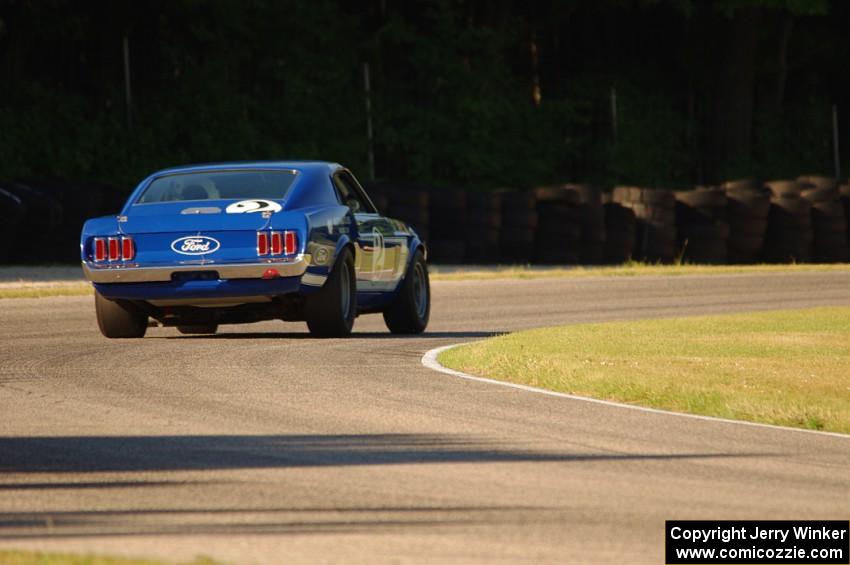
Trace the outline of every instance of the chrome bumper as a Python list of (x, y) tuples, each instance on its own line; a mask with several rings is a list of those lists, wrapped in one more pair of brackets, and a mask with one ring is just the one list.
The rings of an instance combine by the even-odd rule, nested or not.
[(87, 261), (82, 261), (82, 267), (86, 279), (94, 283), (130, 283), (153, 282), (170, 282), (174, 273), (186, 272), (213, 271), (217, 272), (219, 279), (260, 279), (269, 268), (276, 269), (281, 277), (290, 277), (303, 275), (310, 264), (311, 255), (305, 254), (290, 260), (268, 261), (244, 264), (218, 264), (214, 263), (194, 264), (186, 264), (157, 267), (146, 267), (113, 265), (107, 266), (95, 265)]

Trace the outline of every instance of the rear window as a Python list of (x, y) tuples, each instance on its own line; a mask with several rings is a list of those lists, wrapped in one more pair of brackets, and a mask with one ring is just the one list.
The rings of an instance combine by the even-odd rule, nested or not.
[(252, 170), (248, 171), (211, 171), (169, 175), (157, 178), (149, 185), (136, 202), (138, 204), (183, 201), (197, 201), (227, 199), (243, 200), (248, 199), (260, 199), (279, 200), (285, 198), (296, 176), (295, 171), (270, 170)]

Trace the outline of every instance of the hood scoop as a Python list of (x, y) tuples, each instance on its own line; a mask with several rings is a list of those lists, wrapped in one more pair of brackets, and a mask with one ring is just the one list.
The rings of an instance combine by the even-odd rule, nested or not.
[(218, 207), (191, 207), (181, 210), (180, 214), (183, 215), (211, 214), (219, 214), (223, 211)]

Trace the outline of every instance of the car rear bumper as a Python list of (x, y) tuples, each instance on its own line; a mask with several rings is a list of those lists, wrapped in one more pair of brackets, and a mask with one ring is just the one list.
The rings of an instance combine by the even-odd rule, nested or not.
[(302, 288), (302, 277), (295, 276), (270, 279), (191, 280), (179, 281), (108, 284), (94, 283), (97, 292), (108, 299), (139, 300), (150, 302), (156, 305), (215, 305), (217, 301), (225, 303), (237, 303), (255, 301), (259, 298), (277, 296), (300, 292)]
[(86, 279), (96, 284), (173, 282), (180, 277), (180, 273), (208, 273), (220, 280), (249, 279), (261, 279), (268, 269), (276, 269), (280, 278), (299, 277), (305, 273), (312, 257), (305, 254), (288, 260), (271, 260), (253, 263), (220, 264), (212, 263), (185, 264), (149, 267), (133, 265), (97, 265), (87, 261), (81, 262)]

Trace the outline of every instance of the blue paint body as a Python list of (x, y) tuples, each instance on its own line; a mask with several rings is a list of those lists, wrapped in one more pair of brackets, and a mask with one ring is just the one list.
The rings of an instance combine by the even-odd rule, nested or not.
[[(234, 304), (254, 298), (276, 299), (309, 294), (321, 288), (343, 249), (348, 248), (354, 253), (359, 307), (364, 311), (377, 311), (393, 301), (416, 251), (425, 247), (415, 231), (403, 223), (378, 215), (350, 172), (335, 163), (286, 161), (193, 165), (162, 170), (143, 180), (131, 194), (119, 215), (90, 219), (83, 226), (80, 244), (83, 267), (98, 292), (108, 299), (134, 301), (148, 305), (166, 301), (170, 305), (192, 307), (211, 300), (233, 299)], [(226, 213), (227, 208), (239, 200), (226, 198), (139, 203), (140, 198), (155, 180), (190, 173), (222, 173), (243, 171), (292, 172), (294, 178), (284, 198), (275, 201), (281, 210), (270, 213)], [(244, 269), (236, 278), (223, 275), (240, 267), (253, 268), (267, 260), (257, 254), (257, 231), (296, 231), (298, 249), (291, 259), (304, 265), (299, 274), (268, 279), (255, 274), (246, 278)], [(131, 236), (135, 245), (135, 257), (130, 261), (116, 261), (108, 265), (95, 261), (94, 238), (122, 237)], [(342, 178), (355, 185), (366, 202), (365, 209), (343, 203), (337, 186)], [(187, 237), (212, 251), (193, 255), (179, 253), (183, 243)], [(169, 280), (134, 280), (125, 283), (122, 277), (148, 277), (151, 273)], [(268, 268), (278, 268), (280, 263), (268, 262)]]

